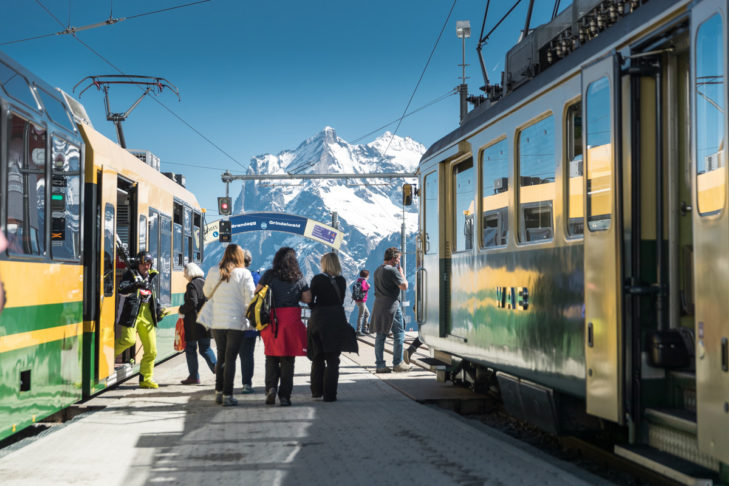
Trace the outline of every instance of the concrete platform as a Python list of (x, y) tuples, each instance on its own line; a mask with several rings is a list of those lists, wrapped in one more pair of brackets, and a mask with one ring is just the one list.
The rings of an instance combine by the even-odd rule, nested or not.
[(375, 375), (373, 347), (361, 342), (360, 356), (342, 356), (338, 402), (326, 403), (311, 399), (308, 384), (309, 360), (297, 358), (293, 407), (266, 406), (263, 397), (263, 346), (259, 340), (256, 349), (256, 372), (254, 376), (255, 394), (238, 396), (240, 406), (224, 408), (214, 403), (213, 376), (205, 369), (200, 386), (185, 386), (178, 383), (188, 375), (184, 354), (157, 366), (154, 377), (161, 385), (158, 390), (137, 389), (136, 377), (79, 406), (93, 410), (34, 438), (25, 440), (0, 452), (0, 481), (4, 485), (141, 485), (145, 484), (220, 485), (254, 484), (269, 485), (414, 485), (541, 484), (568, 485), (607, 484), (603, 480), (546, 455), (482, 425), (452, 413), (414, 402), (426, 388), (447, 394), (448, 385), (436, 384), (432, 373), (423, 371)]

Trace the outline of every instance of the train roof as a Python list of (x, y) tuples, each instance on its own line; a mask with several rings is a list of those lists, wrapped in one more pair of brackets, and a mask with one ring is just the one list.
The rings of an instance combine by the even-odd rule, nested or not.
[(558, 62), (556, 62), (527, 82), (494, 103), (485, 103), (476, 107), (467, 114), (461, 126), (431, 145), (422, 157), (421, 162), (433, 157), (440, 152), (462, 140), (492, 119), (521, 103), (526, 99), (556, 82), (559, 79), (579, 69), (589, 61), (596, 58), (622, 39), (639, 30), (643, 26), (648, 25), (652, 19), (683, 3), (689, 3), (681, 0), (653, 0), (645, 4), (629, 15), (622, 17), (611, 26), (603, 31), (594, 39), (586, 43)]

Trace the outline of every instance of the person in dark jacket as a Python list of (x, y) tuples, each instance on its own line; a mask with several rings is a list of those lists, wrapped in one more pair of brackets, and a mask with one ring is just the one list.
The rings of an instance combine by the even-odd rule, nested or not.
[(130, 268), (125, 272), (119, 285), (120, 303), (121, 311), (118, 323), (122, 326), (122, 331), (115, 343), (115, 356), (119, 355), (125, 350), (136, 343), (136, 333), (138, 333), (144, 349), (143, 357), (140, 363), (141, 388), (157, 389), (158, 385), (153, 379), (154, 362), (157, 354), (155, 328), (163, 316), (163, 311), (156, 298), (153, 282), (159, 273), (152, 268), (153, 258), (150, 253), (142, 251), (135, 257), (136, 269)]
[(274, 316), (273, 323), (261, 331), (266, 358), (265, 380), (266, 390), (265, 404), (274, 405), (278, 391), (280, 406), (290, 406), (293, 383), (295, 356), (306, 356), (306, 329), (301, 319), (301, 309), (298, 302), (310, 303), (311, 297), (309, 287), (301, 272), (294, 248), (282, 247), (275, 254), (272, 267), (263, 274), (255, 290), (256, 293), (265, 285), (269, 285), (273, 298)]
[(211, 340), (210, 331), (196, 321), (197, 316), (206, 299), (203, 293), (203, 287), (205, 282), (204, 273), (197, 264), (190, 262), (184, 267), (184, 276), (188, 281), (183, 304), (179, 308), (179, 313), (184, 316), (185, 339), (186, 343), (185, 351), (189, 374), (187, 378), (180, 382), (185, 385), (200, 384), (200, 378), (198, 370), (198, 360), (196, 352), (198, 347), (200, 354), (206, 361), (212, 373), (215, 373), (216, 357), (210, 346)]
[(339, 372), (340, 355), (342, 351), (358, 352), (355, 330), (348, 324), (343, 304), (347, 281), (341, 276), (341, 266), (336, 253), (327, 253), (321, 259), (322, 273), (315, 276), (310, 283), (312, 301), (309, 305), (312, 310), (307, 330), (308, 345), (306, 354), (312, 362), (310, 380), (310, 386), (313, 398), (322, 398), (326, 402), (336, 402)]

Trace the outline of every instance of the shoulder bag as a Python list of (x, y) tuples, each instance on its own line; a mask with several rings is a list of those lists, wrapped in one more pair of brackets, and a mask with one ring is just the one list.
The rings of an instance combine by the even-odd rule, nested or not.
[(202, 306), (198, 312), (196, 322), (202, 325), (207, 329), (210, 329), (212, 324), (212, 305), (209, 305), (213, 298), (216, 291), (223, 281), (222, 282), (222, 278), (215, 287), (213, 291), (210, 296)]

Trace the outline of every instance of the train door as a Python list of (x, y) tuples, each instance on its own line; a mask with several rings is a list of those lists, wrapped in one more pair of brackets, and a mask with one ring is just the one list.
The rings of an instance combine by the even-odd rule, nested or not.
[(620, 215), (619, 176), (615, 159), (620, 149), (616, 147), (618, 118), (616, 111), (618, 96), (615, 55), (611, 55), (582, 69), (582, 89), (584, 130), (583, 135), (585, 166), (585, 230), (584, 234), (585, 272), (585, 346), (587, 413), (619, 423), (623, 423), (623, 395), (622, 374), (623, 366), (621, 350), (622, 334), (622, 255), (621, 247), (622, 223)]
[(729, 464), (729, 382), (729, 256), (729, 209), (727, 205), (727, 156), (726, 152), (727, 128), (726, 94), (727, 52), (727, 18), (726, 1), (706, 1), (694, 3), (691, 15), (692, 69), (691, 99), (693, 112), (692, 139), (695, 173), (691, 175), (694, 182), (693, 218), (695, 286), (697, 426), (699, 450)]
[(475, 286), (474, 238), (477, 184), (477, 175), (472, 156), (457, 159), (447, 165), (447, 178), (445, 186), (446, 207), (442, 214), (448, 223), (446, 227), (445, 256), (447, 260), (445, 271), (447, 278), (446, 296), (449, 313), (441, 322), (445, 327), (445, 335), (466, 342), (470, 333), (476, 326), (474, 322), (474, 303), (473, 294)]
[(440, 253), (440, 232), (443, 226), (441, 222), (439, 179), (439, 165), (432, 170), (425, 170), (421, 183), (420, 231), (416, 247), (416, 318), (421, 333), (441, 336), (439, 311), (440, 287), (441, 260)]
[(96, 378), (98, 382), (110, 376), (114, 370), (115, 313), (116, 295), (115, 270), (116, 253), (115, 234), (117, 190), (117, 174), (107, 170), (97, 172), (97, 180), (99, 196), (97, 208), (100, 213), (96, 219), (102, 224), (99, 230), (101, 236), (99, 258), (99, 266), (101, 273), (98, 301), (99, 316), (97, 324), (98, 334), (97, 350), (98, 361)]

